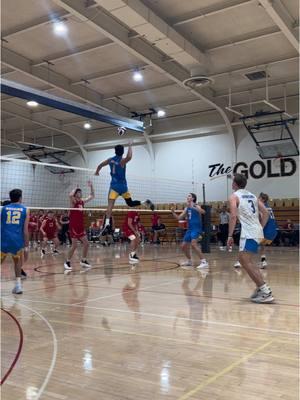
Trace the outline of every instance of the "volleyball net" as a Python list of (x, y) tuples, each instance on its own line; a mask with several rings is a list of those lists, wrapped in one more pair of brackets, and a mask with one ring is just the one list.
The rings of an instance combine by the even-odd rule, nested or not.
[[(73, 189), (81, 188), (83, 197), (88, 197), (90, 190), (88, 185), (88, 181), (92, 182), (95, 194), (95, 198), (87, 204), (86, 208), (100, 211), (104, 211), (106, 207), (110, 181), (109, 168), (105, 168), (101, 171), (99, 176), (95, 176), (95, 170), (91, 169), (65, 165), (32, 161), (1, 156), (1, 201), (9, 199), (9, 191), (16, 188), (23, 190), (23, 202), (28, 208), (35, 209), (69, 209), (70, 205), (69, 200), (69, 194)], [(200, 184), (186, 181), (169, 179), (139, 176), (127, 174), (128, 189), (132, 196), (132, 199), (143, 201), (148, 198), (152, 200), (154, 204), (161, 204), (184, 203), (188, 193), (194, 192), (198, 195), (199, 201), (202, 197)], [(124, 201), (120, 196), (116, 202), (116, 206), (126, 206)]]

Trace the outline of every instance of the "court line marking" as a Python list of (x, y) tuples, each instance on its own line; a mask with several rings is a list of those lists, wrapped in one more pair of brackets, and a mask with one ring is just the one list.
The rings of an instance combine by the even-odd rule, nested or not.
[(250, 358), (272, 344), (275, 340), (273, 339), (262, 345), (247, 355), (234, 362), (217, 373), (203, 382), (201, 383), (193, 389), (178, 398), (177, 400), (185, 400), (197, 393), (210, 384), (216, 381), (218, 378), (223, 376), (232, 370), (236, 367), (245, 362)]
[[(104, 299), (120, 296), (124, 293), (120, 292), (119, 293), (111, 294), (112, 295), (103, 296), (92, 299), (85, 300), (77, 303), (72, 303), (73, 306), (91, 302)], [(147, 289), (150, 289), (154, 287), (162, 286), (170, 284), (175, 283), (181, 282), (181, 278), (180, 280), (173, 280), (171, 281), (169, 280), (162, 283), (144, 287), (145, 288), (140, 288), (132, 289), (131, 292), (139, 291), (143, 291)], [(120, 287), (119, 289), (116, 290), (120, 290)]]
[(179, 317), (162, 314), (158, 314), (145, 312), (136, 312), (128, 310), (124, 310), (111, 308), (99, 307), (82, 305), (66, 304), (67, 303), (51, 302), (36, 300), (22, 299), (22, 301), (28, 302), (39, 303), (43, 304), (56, 305), (68, 307), (78, 307), (92, 309), (109, 311), (125, 313), (136, 314), (153, 317), (172, 319), (185, 320), (204, 323), (215, 325), (234, 327), (234, 328), (249, 329), (256, 330), (264, 332), (285, 334), (299, 336), (299, 332), (289, 331), (285, 331), (276, 329), (272, 329), (255, 327), (247, 325), (236, 324), (224, 322), (207, 320), (203, 319), (192, 319), (185, 317)]
[(24, 337), (22, 328), (18, 320), (13, 314), (1, 307), (1, 311), (2, 311), (9, 315), (12, 320), (14, 321), (18, 328), (19, 334), (19, 343), (17, 351), (13, 360), (9, 368), (1, 380), (0, 385), (4, 384), (4, 383), (11, 373), (15, 366), (20, 356), (22, 350), (23, 344), (23, 337)]
[[(40, 398), (49, 382), (51, 376), (55, 366), (57, 355), (57, 338), (54, 330), (52, 326), (47, 319), (41, 314), (37, 311), (25, 305), (18, 301), (18, 302), (14, 301), (15, 304), (20, 305), (26, 308), (37, 315), (43, 320), (50, 330), (53, 340), (53, 350), (51, 363), (46, 376), (40, 388), (37, 393), (34, 397), (33, 399), (36, 400), (40, 399)], [(8, 299), (9, 301), (13, 301), (14, 300)]]

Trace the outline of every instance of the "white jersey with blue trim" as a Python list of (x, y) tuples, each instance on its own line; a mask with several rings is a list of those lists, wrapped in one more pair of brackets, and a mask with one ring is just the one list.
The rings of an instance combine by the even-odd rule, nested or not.
[(251, 239), (255, 240), (259, 242), (264, 236), (262, 227), (259, 220), (258, 201), (256, 196), (250, 192), (244, 189), (238, 189), (234, 194), (238, 197), (239, 201), (238, 212), (238, 217), (240, 221), (241, 225), (241, 238)]

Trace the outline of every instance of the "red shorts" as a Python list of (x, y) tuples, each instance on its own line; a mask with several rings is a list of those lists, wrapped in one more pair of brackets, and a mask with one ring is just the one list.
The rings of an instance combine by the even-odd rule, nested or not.
[(128, 238), (133, 235), (136, 236), (136, 235), (133, 231), (129, 229), (125, 229), (123, 232), (126, 237)]
[(85, 233), (84, 227), (80, 226), (82, 227), (69, 227), (69, 229), (70, 237), (76, 239), (80, 239), (86, 236), (86, 231)]
[(57, 232), (55, 231), (45, 231), (45, 236), (43, 236), (47, 238), (47, 240), (52, 240), (57, 237)]

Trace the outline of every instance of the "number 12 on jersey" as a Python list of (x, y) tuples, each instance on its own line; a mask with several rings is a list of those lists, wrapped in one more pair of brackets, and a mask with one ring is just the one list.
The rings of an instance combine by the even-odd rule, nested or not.
[(21, 215), (21, 211), (7, 211), (7, 218), (6, 223), (9, 224), (19, 224), (20, 222)]

